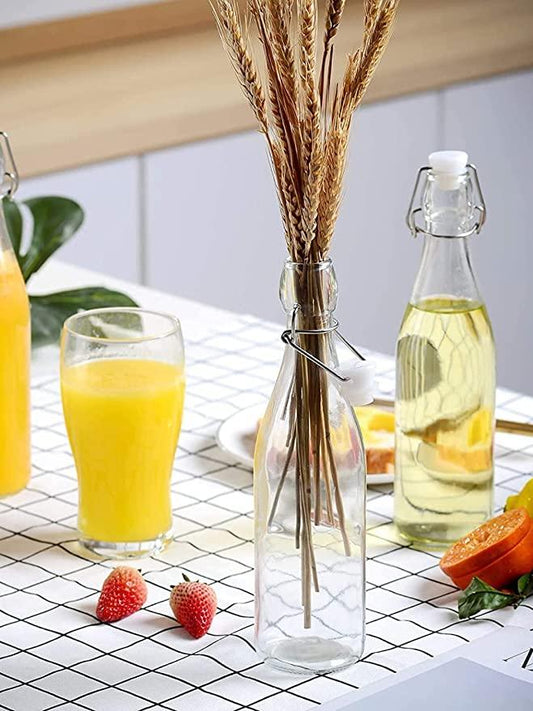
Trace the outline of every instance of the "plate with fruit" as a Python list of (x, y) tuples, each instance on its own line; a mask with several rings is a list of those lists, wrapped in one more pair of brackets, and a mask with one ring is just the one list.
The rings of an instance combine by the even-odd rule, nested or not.
[[(369, 484), (388, 484), (394, 481), (394, 415), (392, 411), (370, 406), (354, 408), (360, 426), (365, 446), (367, 465), (367, 476)], [(258, 425), (264, 413), (265, 405), (250, 407), (236, 413), (223, 422), (219, 428), (216, 437), (219, 447), (225, 452), (233, 456), (248, 467), (253, 468), (253, 458)]]

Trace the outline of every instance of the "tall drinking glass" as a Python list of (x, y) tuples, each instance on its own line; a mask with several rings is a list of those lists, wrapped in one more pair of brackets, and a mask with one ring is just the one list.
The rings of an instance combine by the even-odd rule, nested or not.
[(64, 416), (77, 471), (79, 491), (78, 525), (81, 543), (92, 552), (112, 557), (147, 555), (161, 549), (170, 540), (172, 533), (172, 517), (170, 493), (171, 472), (181, 424), (185, 390), (183, 341), (179, 321), (172, 316), (134, 308), (109, 308), (82, 312), (67, 319), (63, 329), (61, 344), (61, 386)]

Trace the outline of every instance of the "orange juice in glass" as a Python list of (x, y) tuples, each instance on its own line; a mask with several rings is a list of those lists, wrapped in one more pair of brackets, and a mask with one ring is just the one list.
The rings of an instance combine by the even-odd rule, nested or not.
[(183, 344), (179, 322), (174, 317), (138, 309), (99, 309), (78, 314), (68, 319), (63, 330), (61, 351), (61, 388), (65, 420), (78, 476), (79, 498), (78, 525), (82, 544), (93, 552), (109, 556), (145, 555), (161, 549), (171, 537), (172, 521), (170, 494), (171, 472), (181, 424), (185, 389)]

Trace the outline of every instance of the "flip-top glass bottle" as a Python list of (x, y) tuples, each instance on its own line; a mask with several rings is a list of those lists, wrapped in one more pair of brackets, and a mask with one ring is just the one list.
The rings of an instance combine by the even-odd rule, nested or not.
[(328, 260), (320, 263), (286, 263), (280, 284), (280, 297), (288, 318), (288, 329), (282, 338), (287, 345), (278, 378), (258, 434), (254, 461), (256, 614), (255, 641), (257, 651), (271, 665), (297, 673), (325, 673), (343, 668), (360, 658), (364, 645), (365, 543), (365, 507), (366, 480), (364, 448), (352, 405), (370, 402), (371, 383), (362, 378), (360, 391), (356, 373), (350, 372), (348, 380), (358, 390), (350, 392), (325, 370), (347, 373), (342, 364), (342, 345), (333, 314), (337, 300), (337, 283), (332, 263)]
[[(3, 200), (8, 200), (16, 190), (18, 178), (7, 136), (0, 131), (0, 497), (16, 493), (27, 485), (30, 473), (30, 309), (24, 281), (8, 235), (4, 214)], [(6, 169), (6, 157), (11, 164)]]
[(408, 222), (413, 234), (422, 233), (425, 239), (421, 264), (400, 330), (397, 347), (395, 521), (401, 534), (408, 539), (433, 544), (447, 544), (468, 532), (492, 515), (495, 387), (495, 351), (491, 325), (471, 265), (467, 238), (480, 230), (484, 220), (485, 210), (475, 167), (467, 164), (468, 155), (461, 151), (442, 151), (429, 155), (430, 166), (420, 170), (409, 210)]

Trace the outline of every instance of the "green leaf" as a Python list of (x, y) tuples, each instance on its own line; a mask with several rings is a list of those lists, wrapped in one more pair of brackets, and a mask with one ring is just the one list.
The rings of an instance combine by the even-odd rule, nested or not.
[(520, 577), (517, 582), (517, 588), (518, 594), (524, 598), (529, 596), (529, 595), (533, 594), (533, 571)]
[(23, 221), (21, 213), (17, 203), (14, 201), (9, 199), (5, 199), (2, 201), (3, 205), (4, 215), (8, 232), (13, 248), (18, 259), (19, 259), (23, 228)]
[(40, 269), (50, 256), (73, 236), (83, 223), (84, 213), (81, 207), (75, 201), (62, 197), (50, 196), (30, 199), (24, 202), (31, 212), (33, 217), (33, 232), (27, 254), (21, 255), (20, 262), (23, 275), (26, 283), (34, 273)]
[(501, 592), (476, 577), (474, 577), (469, 585), (459, 597), (458, 606), (459, 618), (462, 619), (468, 618), (484, 610), (496, 610), (506, 606), (513, 605), (521, 601), (521, 596)]
[(78, 289), (36, 296), (30, 296), (32, 331), (32, 345), (37, 346), (58, 342), (65, 319), (82, 310), (108, 307), (137, 306), (136, 302), (125, 294), (102, 287), (86, 287)]

